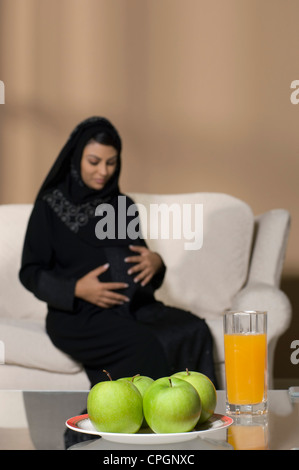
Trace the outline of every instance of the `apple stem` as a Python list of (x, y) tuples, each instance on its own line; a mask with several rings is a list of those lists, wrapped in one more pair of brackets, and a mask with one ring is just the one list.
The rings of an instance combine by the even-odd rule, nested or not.
[(133, 376), (131, 380), (133, 382), (135, 378), (140, 376), (140, 374), (137, 374)]
[(169, 379), (170, 387), (172, 387), (172, 382), (170, 377), (167, 379)]
[(109, 374), (110, 373), (105, 370), (103, 370), (103, 371), (108, 377), (111, 382), (112, 380), (111, 375)]
[(187, 375), (190, 375), (188, 368), (186, 368), (186, 371)]

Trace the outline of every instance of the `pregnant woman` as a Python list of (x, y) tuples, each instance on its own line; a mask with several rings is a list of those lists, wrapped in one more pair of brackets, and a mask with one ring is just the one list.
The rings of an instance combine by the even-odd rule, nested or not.
[[(186, 311), (165, 305), (155, 299), (155, 291), (162, 283), (166, 268), (159, 254), (150, 251), (141, 236), (131, 240), (126, 232), (119, 239), (117, 225), (119, 220), (125, 220), (128, 225), (132, 219), (127, 214), (127, 210), (134, 202), (120, 192), (119, 183), (122, 144), (117, 130), (106, 118), (92, 117), (79, 124), (70, 135), (39, 191), (30, 218), (25, 239), (19, 277), (24, 286), (49, 305), (46, 323), (47, 333), (55, 346), (83, 364), (84, 368), (92, 386), (99, 381), (107, 378), (102, 369), (108, 370), (113, 379), (138, 373), (156, 378), (187, 368), (204, 373), (215, 383), (211, 334), (204, 320)], [(95, 233), (95, 227), (106, 215), (96, 215), (96, 208), (104, 204), (113, 209), (116, 237), (102, 237)], [(121, 206), (124, 213), (118, 214), (120, 195), (126, 203)]]

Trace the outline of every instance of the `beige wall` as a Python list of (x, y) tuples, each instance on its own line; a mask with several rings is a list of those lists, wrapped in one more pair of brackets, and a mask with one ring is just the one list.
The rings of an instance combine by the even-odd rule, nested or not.
[(0, 106), (0, 203), (32, 202), (42, 180), (73, 127), (82, 119), (94, 114), (107, 116), (118, 128), (124, 141), (122, 190), (164, 193), (212, 191), (229, 193), (248, 202), (256, 214), (277, 207), (287, 208), (292, 214), (292, 228), (283, 275), (295, 278), (299, 277), (299, 219), (298, 215), (299, 177), (299, 107), (290, 103), (290, 83), (299, 77), (298, 47), (299, 43), (299, 2), (294, 0), (29, 0), (0, 0), (0, 78), (6, 85), (6, 104)]

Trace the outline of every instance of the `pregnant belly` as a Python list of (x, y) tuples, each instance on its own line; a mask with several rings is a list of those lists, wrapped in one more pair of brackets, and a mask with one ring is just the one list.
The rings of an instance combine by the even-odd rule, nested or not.
[(128, 271), (132, 265), (132, 263), (125, 262), (125, 258), (129, 257), (133, 253), (129, 248), (125, 246), (120, 246), (122, 247), (117, 247), (105, 248), (105, 252), (107, 261), (110, 265), (109, 270), (110, 277), (113, 282), (124, 282), (130, 284), (134, 284), (133, 280), (134, 276), (128, 274)]

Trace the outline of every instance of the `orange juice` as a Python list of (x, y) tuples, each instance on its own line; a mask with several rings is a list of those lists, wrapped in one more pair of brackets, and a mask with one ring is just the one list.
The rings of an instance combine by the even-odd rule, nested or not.
[(242, 405), (260, 403), (264, 400), (265, 381), (267, 358), (267, 341), (265, 333), (257, 334), (247, 333), (249, 334), (224, 334), (225, 361), (227, 397), (229, 403)]

